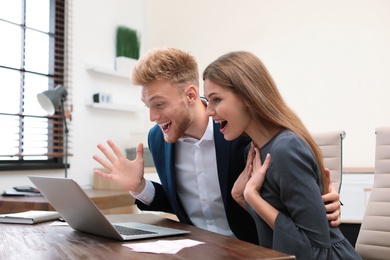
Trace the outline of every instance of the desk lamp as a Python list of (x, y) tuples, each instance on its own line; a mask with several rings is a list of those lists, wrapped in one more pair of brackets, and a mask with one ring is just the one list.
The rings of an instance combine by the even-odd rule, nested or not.
[(68, 157), (68, 129), (65, 115), (64, 106), (64, 100), (65, 102), (67, 96), (67, 92), (64, 86), (62, 85), (57, 85), (54, 89), (50, 90), (47, 90), (43, 92), (38, 94), (37, 97), (38, 101), (43, 109), (50, 115), (54, 115), (55, 111), (61, 104), (62, 119), (63, 117), (65, 136), (65, 158), (64, 156), (65, 163), (64, 161), (65, 167), (65, 178), (67, 178), (67, 169), (68, 163), (67, 165)]

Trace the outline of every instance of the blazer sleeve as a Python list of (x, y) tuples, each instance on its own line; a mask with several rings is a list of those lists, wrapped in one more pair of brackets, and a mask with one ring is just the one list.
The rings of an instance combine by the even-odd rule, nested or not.
[[(160, 179), (161, 183), (165, 183), (168, 181), (166, 175), (164, 171), (165, 167), (165, 157), (163, 156), (164, 152), (164, 140), (161, 131), (157, 124), (149, 131), (148, 138), (148, 143), (149, 149), (152, 155), (155, 167)], [(174, 213), (171, 205), (167, 195), (162, 184), (152, 182), (155, 189), (155, 195), (153, 200), (150, 205), (147, 205), (138, 200), (135, 202), (139, 209), (144, 210), (159, 211), (163, 211), (169, 213)]]
[(161, 184), (152, 181), (152, 183), (155, 189), (155, 195), (153, 200), (151, 204), (147, 205), (138, 200), (134, 201), (140, 210), (161, 211), (169, 213), (174, 213), (164, 190)]

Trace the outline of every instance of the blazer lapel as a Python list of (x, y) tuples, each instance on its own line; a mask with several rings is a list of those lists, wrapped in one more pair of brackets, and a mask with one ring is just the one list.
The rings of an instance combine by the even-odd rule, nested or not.
[(174, 144), (172, 144), (165, 142), (164, 148), (165, 162), (165, 169), (167, 180), (172, 180), (167, 183), (168, 185), (169, 197), (172, 199), (176, 200), (176, 183), (175, 162), (175, 155), (174, 151), (175, 149)]
[(177, 216), (178, 216), (181, 221), (185, 220), (186, 223), (191, 224), (192, 224), (191, 220), (190, 219), (186, 213), (178, 197), (177, 190), (176, 181), (175, 158), (175, 151), (176, 147), (175, 144), (165, 143), (165, 149), (164, 147), (165, 155), (165, 159), (166, 165), (165, 165), (167, 177), (167, 179), (172, 181), (167, 183), (169, 192), (168, 197), (172, 206), (173, 210)]
[(214, 123), (213, 127), (214, 135), (214, 139), (216, 152), (217, 168), (220, 187), (223, 200), (226, 207), (227, 202), (228, 192), (230, 192), (228, 182), (229, 170), (229, 164), (225, 162), (230, 160), (230, 154), (231, 146), (230, 142), (226, 141), (223, 136), (219, 131), (219, 127)]

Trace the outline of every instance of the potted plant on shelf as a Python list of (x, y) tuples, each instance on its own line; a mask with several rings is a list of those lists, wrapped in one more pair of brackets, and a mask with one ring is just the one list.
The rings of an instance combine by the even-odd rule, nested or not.
[(116, 71), (123, 73), (130, 73), (131, 69), (137, 61), (139, 57), (139, 52), (140, 46), (139, 39), (137, 31), (128, 27), (122, 25), (117, 27), (116, 34), (116, 56), (115, 67)]

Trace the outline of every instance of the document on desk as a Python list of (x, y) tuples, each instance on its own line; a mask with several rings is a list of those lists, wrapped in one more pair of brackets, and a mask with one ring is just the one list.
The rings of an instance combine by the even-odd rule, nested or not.
[(179, 240), (159, 240), (155, 242), (133, 243), (128, 243), (122, 244), (122, 245), (131, 249), (136, 252), (144, 252), (160, 254), (175, 254), (184, 248), (191, 247), (205, 243), (189, 239), (181, 239)]
[(0, 222), (3, 223), (9, 223), (28, 224), (34, 224), (47, 221), (55, 220), (61, 217), (59, 213), (55, 211), (34, 210), (30, 210), (28, 211), (20, 212), (16, 213), (12, 213), (4, 214), (0, 215)]

